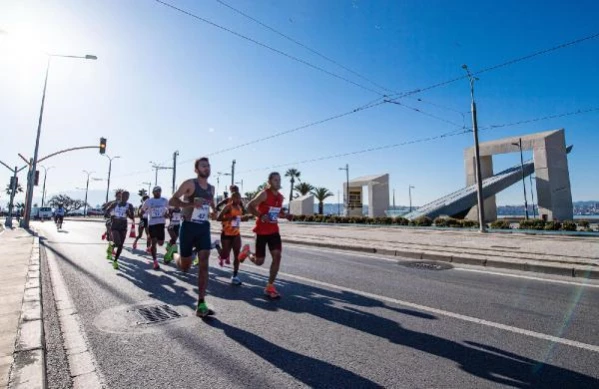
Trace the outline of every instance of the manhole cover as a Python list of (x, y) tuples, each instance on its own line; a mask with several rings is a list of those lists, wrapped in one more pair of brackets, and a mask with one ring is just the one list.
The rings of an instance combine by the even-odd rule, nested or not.
[(168, 305), (156, 305), (154, 306), (148, 306), (141, 308), (136, 309), (135, 312), (138, 314), (142, 321), (138, 322), (138, 324), (147, 324), (161, 322), (168, 320), (182, 317), (183, 316)]
[(429, 262), (411, 262), (406, 264), (405, 265), (405, 266), (413, 268), (421, 269), (426, 270), (433, 270), (435, 271), (452, 269), (454, 267), (453, 266), (447, 263)]

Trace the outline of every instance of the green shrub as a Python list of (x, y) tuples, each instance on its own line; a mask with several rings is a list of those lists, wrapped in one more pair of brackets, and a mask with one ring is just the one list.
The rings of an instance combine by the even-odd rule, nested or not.
[(506, 220), (496, 220), (492, 222), (490, 226), (493, 229), (510, 229), (511, 227), (510, 222)]
[(568, 221), (563, 221), (561, 229), (564, 231), (577, 231), (577, 226), (575, 222), (570, 220)]
[(438, 217), (434, 219), (434, 225), (437, 227), (447, 227), (447, 220), (449, 219), (441, 217)]
[(416, 218), (412, 221), (413, 225), (421, 227), (427, 227), (431, 226), (433, 222), (431, 218), (424, 216)]
[(520, 220), (519, 225), (519, 229), (524, 230), (543, 230), (545, 227), (546, 222), (540, 219), (534, 219), (532, 220)]
[(466, 228), (477, 228), (479, 227), (479, 223), (476, 221), (464, 219), (465, 220), (461, 220), (460, 223), (461, 227)]
[(410, 223), (410, 221), (403, 217), (400, 216), (393, 218), (393, 224), (395, 225), (408, 226)]
[(298, 221), (302, 222), (306, 220), (306, 215), (294, 215), (293, 220), (294, 221)]
[(315, 220), (315, 216), (313, 215), (310, 215), (306, 216), (304, 221), (309, 222), (314, 222)]
[(577, 225), (582, 228), (586, 230), (590, 228), (590, 222), (587, 220), (579, 220), (578, 222), (577, 220)]
[(557, 231), (561, 229), (562, 228), (562, 224), (558, 221), (550, 221), (552, 222), (547, 222), (544, 228), (545, 230), (552, 231)]

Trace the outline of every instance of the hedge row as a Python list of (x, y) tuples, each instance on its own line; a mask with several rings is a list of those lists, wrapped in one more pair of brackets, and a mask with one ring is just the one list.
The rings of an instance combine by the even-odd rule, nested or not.
[[(421, 217), (411, 221), (402, 217), (378, 217), (372, 218), (364, 216), (360, 217), (354, 217), (315, 215), (296, 215), (293, 220), (303, 222), (327, 223), (332, 224), (354, 224), (377, 225), (392, 225), (426, 227), (433, 226), (439, 227), (458, 228), (478, 228), (479, 224), (475, 221), (450, 218), (437, 218), (433, 220), (427, 217)], [(531, 220), (520, 220), (518, 229), (522, 230), (575, 231), (579, 228), (585, 231), (591, 231), (589, 222), (585, 220), (560, 222), (556, 221), (548, 222), (538, 219)], [(495, 229), (511, 229), (511, 223), (506, 220), (496, 220), (490, 224), (490, 228)]]

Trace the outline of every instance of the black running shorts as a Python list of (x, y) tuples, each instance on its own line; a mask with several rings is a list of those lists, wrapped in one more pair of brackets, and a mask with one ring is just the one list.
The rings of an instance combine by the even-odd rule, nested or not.
[(158, 224), (154, 225), (150, 225), (148, 229), (149, 234), (150, 238), (155, 239), (159, 241), (164, 241), (165, 239), (165, 224)]
[(256, 235), (255, 253), (256, 257), (260, 258), (264, 258), (266, 255), (266, 247), (268, 244), (269, 251), (282, 251), (282, 244), (281, 237), (279, 233), (267, 235)]

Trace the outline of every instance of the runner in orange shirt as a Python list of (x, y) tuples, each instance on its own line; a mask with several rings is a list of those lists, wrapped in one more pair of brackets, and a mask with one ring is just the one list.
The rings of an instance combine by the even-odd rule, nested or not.
[[(248, 220), (248, 216), (244, 214), (244, 210), (241, 201), (241, 195), (238, 193), (233, 193), (229, 202), (219, 214), (217, 220), (222, 222), (222, 228), (221, 239), (222, 249), (219, 256), (219, 263), (222, 268), (225, 258), (228, 258), (232, 248), (234, 257), (233, 268), (233, 274), (231, 280), (232, 285), (243, 285), (238, 276), (240, 261), (240, 254), (242, 241), (240, 234), (240, 222)], [(249, 252), (249, 245), (245, 245), (243, 249), (245, 253)]]

